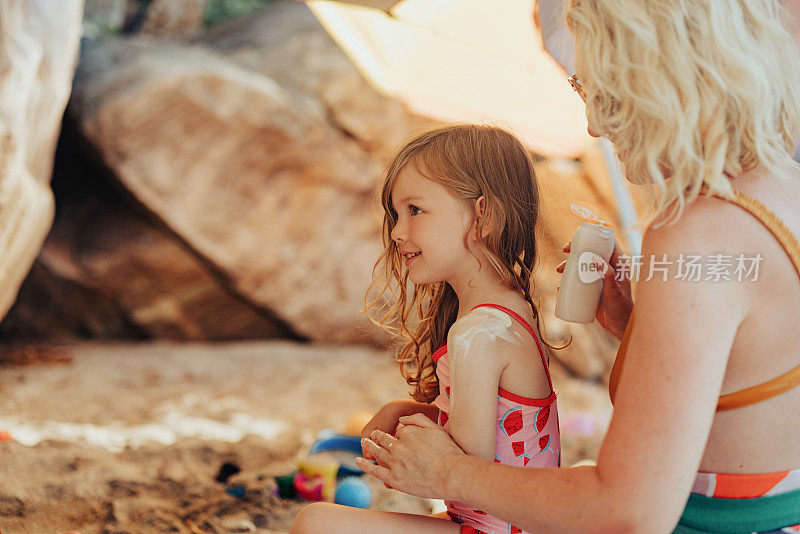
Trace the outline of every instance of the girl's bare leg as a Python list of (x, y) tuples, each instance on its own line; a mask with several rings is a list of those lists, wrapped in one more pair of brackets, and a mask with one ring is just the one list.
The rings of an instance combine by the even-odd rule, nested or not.
[(302, 509), (293, 523), (290, 534), (316, 534), (320, 533), (335, 534), (455, 534), (460, 532), (460, 526), (447, 519), (420, 515), (366, 510), (327, 503), (314, 503)]

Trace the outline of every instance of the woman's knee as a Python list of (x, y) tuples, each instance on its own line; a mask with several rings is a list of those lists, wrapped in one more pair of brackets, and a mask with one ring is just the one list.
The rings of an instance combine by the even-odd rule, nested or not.
[(297, 515), (291, 527), (290, 534), (301, 534), (325, 532), (326, 526), (330, 526), (330, 521), (334, 511), (335, 506), (329, 503), (321, 502), (317, 502), (305, 506)]

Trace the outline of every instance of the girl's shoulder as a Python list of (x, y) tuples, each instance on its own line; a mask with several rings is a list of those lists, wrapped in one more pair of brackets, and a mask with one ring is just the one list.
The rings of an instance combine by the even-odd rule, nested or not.
[(451, 327), (448, 333), (448, 352), (460, 357), (473, 355), (484, 358), (488, 355), (498, 357), (502, 355), (508, 355), (510, 349), (523, 347), (532, 339), (524, 327), (507, 312), (490, 306), (482, 306), (472, 310), (467, 314), (457, 320)]

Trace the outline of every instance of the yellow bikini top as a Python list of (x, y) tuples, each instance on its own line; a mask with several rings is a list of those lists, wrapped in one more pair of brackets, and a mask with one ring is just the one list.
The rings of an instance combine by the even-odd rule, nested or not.
[[(735, 191), (735, 198), (731, 200), (716, 194), (712, 195), (733, 202), (746, 210), (758, 219), (777, 239), (790, 258), (800, 277), (800, 244), (797, 239), (780, 219), (771, 211), (755, 199), (739, 191)], [(716, 412), (724, 411), (749, 405), (771, 398), (791, 389), (800, 384), (800, 364), (799, 366), (767, 382), (732, 393), (721, 396), (718, 401)], [(609, 391), (612, 403), (614, 399), (634, 323), (634, 313), (632, 312), (614, 362), (609, 381)], [(708, 189), (705, 185), (700, 191), (704, 193)]]

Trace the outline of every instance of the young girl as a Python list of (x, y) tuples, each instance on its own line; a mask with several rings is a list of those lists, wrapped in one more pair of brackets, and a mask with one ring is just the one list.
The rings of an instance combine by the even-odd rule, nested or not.
[[(374, 429), (395, 434), (400, 416), (422, 413), (445, 429), (466, 453), (504, 464), (529, 467), (556, 467), (560, 465), (560, 443), (556, 402), (542, 342), (538, 333), (539, 316), (529, 291), (535, 256), (535, 234), (539, 197), (531, 157), (523, 145), (510, 133), (490, 126), (458, 125), (434, 129), (417, 137), (402, 148), (389, 166), (382, 192), (385, 252), (376, 265), (385, 264), (385, 284), (378, 298), (365, 308), (370, 310), (389, 287), (398, 300), (378, 323), (396, 334), (398, 329), (384, 326), (393, 321), (406, 341), (397, 358), (402, 373), (413, 390), (413, 400), (398, 400), (385, 405), (362, 431), (366, 439)], [(307, 506), (297, 517), (291, 532), (426, 532), (523, 532), (465, 503), (447, 502), (447, 517), (432, 517), (363, 510), (322, 503)], [(419, 316), (415, 325), (408, 324), (412, 310)]]

